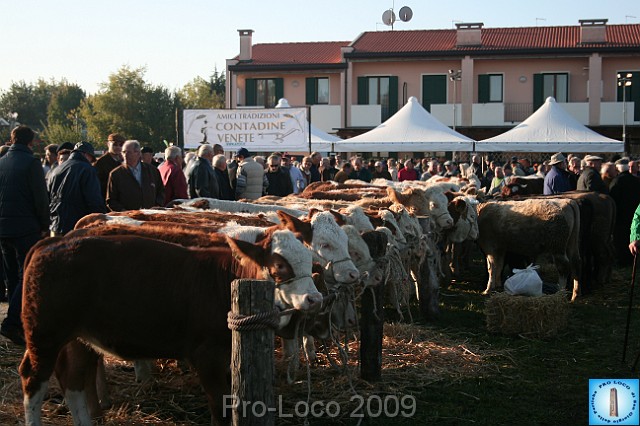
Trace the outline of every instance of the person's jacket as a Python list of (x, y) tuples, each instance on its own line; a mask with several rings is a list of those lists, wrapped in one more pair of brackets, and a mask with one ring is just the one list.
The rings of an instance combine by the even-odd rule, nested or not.
[(171, 201), (177, 199), (184, 199), (188, 198), (188, 195), (186, 178), (181, 167), (176, 163), (170, 160), (166, 160), (161, 164), (157, 168), (160, 173), (164, 187), (164, 205), (167, 205)]
[(544, 178), (543, 195), (550, 195), (563, 193), (571, 190), (571, 185), (569, 179), (569, 173), (555, 166), (552, 166), (548, 173)]
[(0, 160), (0, 237), (11, 238), (16, 238), (47, 231), (49, 224), (49, 200), (43, 170), (39, 161), (28, 146), (21, 144), (13, 144), (8, 151)]
[(243, 198), (253, 200), (262, 197), (265, 190), (268, 185), (268, 181), (265, 175), (263, 166), (255, 161), (252, 157), (247, 157), (238, 165), (236, 185), (236, 199), (241, 199)]
[(207, 158), (199, 157), (195, 160), (194, 164), (189, 173), (188, 179), (189, 197), (193, 199), (202, 197), (205, 198), (219, 198), (219, 192), (218, 181), (217, 179), (210, 161)]
[(141, 177), (142, 185), (139, 184), (133, 174), (125, 164), (120, 165), (110, 173), (107, 192), (107, 206), (110, 210), (115, 211), (133, 210), (164, 205), (164, 188), (160, 174), (154, 166), (141, 162)]
[(293, 188), (290, 176), (289, 171), (281, 167), (280, 167), (274, 172), (269, 171), (265, 174), (269, 182), (269, 185), (267, 189), (267, 195), (271, 195), (283, 197), (288, 195), (293, 192)]
[(214, 173), (217, 180), (218, 188), (219, 188), (218, 199), (225, 200), (234, 201), (235, 199), (234, 192), (231, 186), (229, 175), (227, 170), (221, 170), (217, 168), (214, 168)]
[(96, 160), (94, 167), (95, 167), (101, 188), (101, 192), (105, 201), (106, 199), (107, 189), (110, 172), (123, 163), (115, 160), (109, 152), (106, 152)]
[(63, 234), (73, 229), (77, 221), (86, 215), (92, 213), (106, 213), (105, 203), (102, 197), (101, 190), (96, 170), (81, 152), (73, 151), (69, 159), (54, 169), (48, 183), (50, 201), (51, 231)]
[(609, 192), (608, 188), (602, 179), (599, 172), (591, 167), (586, 167), (581, 174), (578, 180), (577, 185), (577, 190), (596, 191), (604, 194), (608, 194)]
[(365, 168), (361, 168), (359, 171), (353, 170), (349, 175), (349, 179), (357, 179), (361, 180), (365, 182), (371, 182), (372, 178), (372, 174), (369, 170)]

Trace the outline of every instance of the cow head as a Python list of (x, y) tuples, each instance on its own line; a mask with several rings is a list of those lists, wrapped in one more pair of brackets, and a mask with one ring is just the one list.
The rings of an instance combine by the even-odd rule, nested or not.
[(326, 211), (315, 214), (310, 221), (302, 221), (279, 210), (278, 215), (283, 226), (300, 236), (304, 242), (310, 246), (319, 263), (331, 271), (331, 275), (337, 282), (346, 283), (356, 283), (359, 279), (360, 275), (356, 267), (351, 260), (348, 253), (348, 239), (346, 234), (338, 225), (331, 212)]
[(449, 206), (449, 210), (457, 218), (454, 226), (447, 235), (447, 241), (454, 243), (459, 243), (469, 239), (474, 241), (478, 236), (478, 232), (477, 215), (470, 199), (466, 197), (459, 196), (452, 200)]
[[(275, 296), (275, 304), (280, 309), (294, 308), (303, 311), (318, 310), (322, 301), (322, 296), (317, 290), (312, 279), (312, 256), (310, 252), (290, 231), (280, 230), (273, 233), (270, 238), (256, 244), (245, 242), (227, 237), (227, 241), (235, 256), (240, 259), (240, 263), (253, 262), (267, 270), (269, 276), (274, 280), (276, 285)], [(282, 317), (280, 323), (286, 322), (290, 318)]]

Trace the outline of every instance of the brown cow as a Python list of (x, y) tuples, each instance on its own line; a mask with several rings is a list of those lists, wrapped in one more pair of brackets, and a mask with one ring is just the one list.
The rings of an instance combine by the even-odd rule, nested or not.
[[(23, 321), (27, 348), (20, 368), (24, 396), (26, 425), (40, 425), (41, 408), (50, 375), (55, 370), (76, 424), (91, 425), (91, 417), (100, 415), (95, 385), (97, 354), (90, 349), (90, 345), (127, 359), (146, 359), (165, 358), (186, 359), (197, 372), (208, 399), (214, 423), (222, 424), (229, 421), (222, 409), (222, 398), (229, 393), (228, 373), (231, 340), (226, 317), (230, 307), (230, 282), (237, 278), (264, 279), (263, 267), (276, 282), (276, 305), (280, 308), (309, 309), (318, 305), (322, 299), (311, 279), (311, 255), (289, 231), (279, 231), (259, 245), (228, 239), (229, 248), (189, 249), (173, 244), (151, 239), (125, 236), (74, 238), (53, 238), (41, 241), (32, 248), (27, 258), (24, 277)], [(103, 264), (118, 265), (105, 274)], [(159, 268), (141, 268), (140, 264), (158, 264)], [(87, 343), (65, 346), (78, 338)], [(283, 326), (289, 315), (279, 319)]]

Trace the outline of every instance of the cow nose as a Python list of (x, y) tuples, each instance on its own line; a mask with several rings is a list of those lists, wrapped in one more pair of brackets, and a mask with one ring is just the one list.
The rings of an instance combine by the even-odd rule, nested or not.
[(358, 270), (354, 269), (348, 272), (348, 278), (349, 278), (351, 282), (357, 281), (360, 277), (360, 274)]
[(354, 317), (351, 317), (347, 318), (347, 323), (348, 327), (355, 327), (356, 325), (356, 321)]
[(307, 294), (304, 299), (305, 304), (309, 307), (310, 310), (320, 309), (318, 308), (322, 305), (323, 298), (322, 294), (318, 293), (316, 294)]
[(374, 280), (375, 284), (379, 284), (382, 283), (383, 279), (383, 277), (381, 273), (376, 273), (373, 278), (374, 278)]

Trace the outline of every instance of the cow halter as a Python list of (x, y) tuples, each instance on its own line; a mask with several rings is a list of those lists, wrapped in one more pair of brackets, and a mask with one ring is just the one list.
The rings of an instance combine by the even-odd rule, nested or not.
[(276, 281), (273, 276), (271, 276), (267, 267), (264, 267), (263, 270), (264, 275), (267, 280), (274, 282), (276, 288), (281, 286), (288, 285), (300, 280), (308, 278), (312, 280), (312, 276), (309, 274), (302, 275), (298, 276), (294, 276), (291, 278), (287, 280), (279, 282)]

